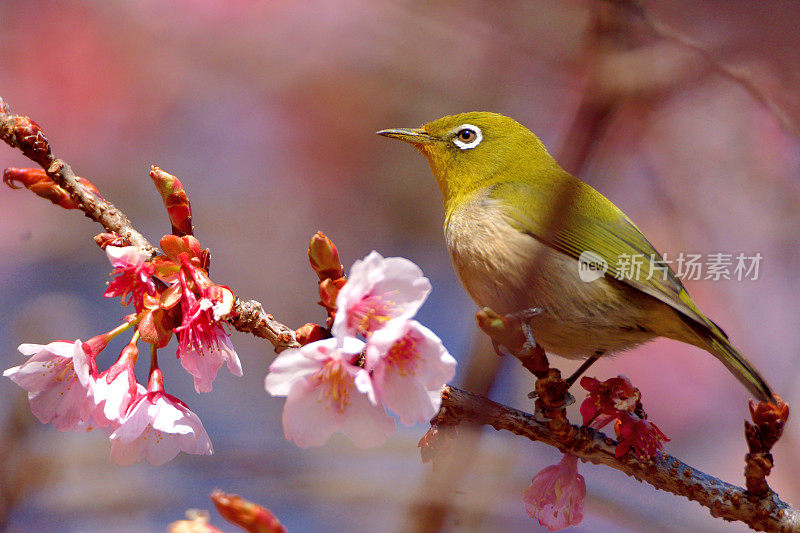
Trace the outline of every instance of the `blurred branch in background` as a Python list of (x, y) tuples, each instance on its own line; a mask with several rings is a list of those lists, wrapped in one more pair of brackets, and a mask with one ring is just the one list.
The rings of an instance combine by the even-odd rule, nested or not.
[(782, 107), (757, 84), (753, 75), (748, 69), (734, 66), (721, 61), (713, 54), (692, 38), (669, 27), (650, 14), (641, 1), (635, 0), (601, 0), (612, 5), (617, 6), (634, 16), (638, 17), (655, 36), (685, 48), (697, 54), (705, 60), (712, 69), (735, 83), (744, 89), (757, 101), (772, 113), (784, 129), (800, 139), (800, 126)]

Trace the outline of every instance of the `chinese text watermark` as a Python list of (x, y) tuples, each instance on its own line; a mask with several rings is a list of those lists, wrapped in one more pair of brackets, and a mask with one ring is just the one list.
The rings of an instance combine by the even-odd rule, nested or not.
[(753, 254), (737, 253), (711, 253), (706, 255), (680, 252), (673, 260), (665, 253), (663, 257), (655, 254), (620, 254), (612, 264), (594, 251), (585, 251), (578, 257), (578, 271), (580, 279), (585, 282), (590, 282), (608, 275), (620, 280), (630, 279), (635, 280), (668, 279), (670, 269), (680, 280), (705, 280), (718, 281), (722, 280), (755, 281), (759, 278), (763, 256), (758, 252)]

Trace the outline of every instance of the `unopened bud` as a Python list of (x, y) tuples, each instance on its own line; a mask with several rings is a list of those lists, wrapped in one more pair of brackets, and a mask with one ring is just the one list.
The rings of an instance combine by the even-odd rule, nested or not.
[(120, 247), (130, 246), (133, 244), (127, 239), (114, 233), (100, 233), (94, 237), (94, 240), (101, 249), (105, 249), (107, 246)]
[(20, 148), (25, 156), (38, 163), (45, 168), (49, 167), (53, 159), (49, 143), (37, 123), (25, 116), (13, 116), (12, 131), (15, 138), (14, 145)]
[(309, 343), (324, 339), (329, 337), (327, 330), (318, 324), (308, 323), (297, 329), (295, 337), (298, 343), (305, 345)]
[(525, 336), (521, 328), (518, 320), (510, 319), (506, 316), (500, 315), (488, 308), (484, 308), (476, 314), (476, 321), (479, 328), (493, 340), (496, 344), (504, 346), (509, 350), (515, 352), (521, 349), (525, 342)]
[(161, 196), (169, 217), (172, 227), (172, 233), (177, 236), (192, 235), (193, 231), (192, 222), (191, 205), (184, 189), (179, 179), (156, 166), (151, 166), (150, 176)]
[(311, 265), (314, 270), (318, 275), (320, 280), (331, 279), (338, 279), (344, 277), (344, 272), (335, 246), (331, 240), (319, 230), (312, 238), (308, 250), (308, 254)]
[(331, 311), (335, 310), (336, 306), (336, 300), (339, 292), (346, 282), (345, 278), (340, 278), (336, 279), (326, 278), (319, 283), (320, 304), (328, 310)]
[(267, 533), (287, 533), (286, 529), (272, 512), (265, 508), (233, 494), (227, 494), (218, 490), (212, 492), (210, 496), (219, 513), (227, 520), (241, 527), (247, 531)]

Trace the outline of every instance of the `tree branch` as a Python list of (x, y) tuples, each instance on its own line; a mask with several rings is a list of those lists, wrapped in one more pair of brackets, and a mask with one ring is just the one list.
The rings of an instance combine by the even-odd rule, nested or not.
[(572, 454), (584, 461), (611, 467), (661, 490), (685, 497), (709, 509), (712, 515), (727, 520), (744, 522), (753, 529), (767, 531), (800, 531), (800, 511), (783, 502), (773, 491), (764, 499), (752, 497), (745, 489), (725, 482), (696, 469), (667, 454), (661, 453), (648, 462), (641, 461), (633, 454), (629, 453), (618, 459), (615, 455), (616, 442), (593, 428), (574, 426), (569, 441), (562, 441), (549, 427), (547, 420), (447, 385), (442, 394), (442, 407), (435, 421), (438, 426), (455, 426), (465, 421), (485, 425), (552, 446), (563, 452)]
[[(29, 158), (42, 166), (50, 178), (59, 186), (66, 191), (74, 202), (89, 218), (100, 224), (109, 232), (117, 234), (141, 250), (153, 256), (159, 251), (140, 233), (134, 227), (126, 215), (111, 203), (93, 192), (78, 181), (74, 172), (66, 162), (53, 156), (49, 143), (38, 125), (28, 117), (12, 114), (6, 102), (0, 96), (0, 138), (13, 148), (18, 148)], [(272, 343), (277, 353), (288, 347), (299, 347), (292, 329), (274, 320), (273, 315), (265, 313), (259, 302), (252, 300), (245, 301), (237, 298), (228, 321), (235, 329), (266, 339)]]

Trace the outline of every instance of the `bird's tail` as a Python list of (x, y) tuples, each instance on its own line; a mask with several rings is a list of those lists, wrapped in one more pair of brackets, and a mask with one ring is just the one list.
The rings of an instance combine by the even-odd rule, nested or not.
[(709, 319), (707, 328), (692, 320), (688, 320), (695, 333), (700, 337), (701, 341), (695, 344), (711, 353), (720, 360), (733, 375), (755, 396), (761, 401), (776, 402), (771, 390), (764, 379), (750, 362), (732, 346), (724, 332)]

